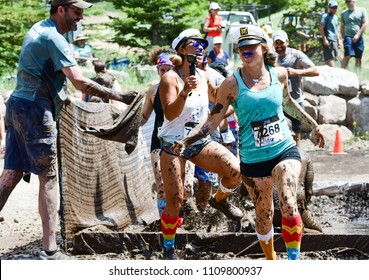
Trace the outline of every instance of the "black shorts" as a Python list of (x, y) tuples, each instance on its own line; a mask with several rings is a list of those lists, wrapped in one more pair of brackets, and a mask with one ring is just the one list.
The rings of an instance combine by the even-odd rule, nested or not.
[(241, 173), (243, 176), (252, 177), (267, 177), (272, 175), (272, 171), (275, 166), (279, 163), (284, 160), (291, 159), (295, 159), (301, 162), (301, 157), (299, 151), (296, 146), (294, 146), (283, 153), (277, 157), (271, 160), (255, 163), (249, 164), (241, 162), (240, 165), (240, 169)]

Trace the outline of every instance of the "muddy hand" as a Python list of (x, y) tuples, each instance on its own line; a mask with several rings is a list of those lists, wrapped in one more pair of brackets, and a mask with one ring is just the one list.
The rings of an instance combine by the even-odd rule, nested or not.
[(314, 133), (315, 131), (314, 138), (314, 143), (315, 145), (319, 145), (319, 148), (324, 148), (325, 144), (325, 140), (323, 135), (320, 131), (319, 126), (315, 129)]
[(179, 156), (183, 156), (184, 155), (185, 147), (185, 146), (182, 141), (175, 141), (172, 147), (170, 148), (173, 153), (174, 154)]
[(128, 105), (130, 105), (138, 94), (138, 92), (136, 91), (125, 91), (127, 92), (123, 92), (119, 94), (120, 99), (118, 100)]

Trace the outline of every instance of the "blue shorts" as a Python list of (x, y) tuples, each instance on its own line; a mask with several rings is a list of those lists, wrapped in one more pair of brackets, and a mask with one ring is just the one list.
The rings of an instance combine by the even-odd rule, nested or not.
[(213, 183), (210, 177), (210, 172), (203, 169), (197, 166), (195, 166), (195, 173), (194, 177), (199, 180), (205, 182), (209, 183)]
[(57, 174), (57, 134), (56, 123), (53, 119), (51, 109), (42, 104), (24, 99), (11, 96), (7, 102), (5, 119), (7, 127), (6, 140), (6, 148), (4, 160), (4, 169), (15, 170), (26, 172), (31, 172), (37, 175), (54, 176)]
[(364, 51), (364, 40), (362, 35), (355, 44), (352, 41), (353, 37), (346, 36), (345, 35), (343, 45), (344, 43), (344, 55), (347, 56), (354, 57), (360, 59), (361, 59)]
[[(196, 155), (200, 153), (203, 148), (213, 140), (210, 139), (208, 139), (201, 144), (200, 144), (188, 146), (185, 149), (184, 154), (182, 157), (186, 159), (189, 159), (196, 156)], [(171, 155), (179, 156), (172, 152), (170, 148), (174, 145), (173, 144), (169, 142), (167, 142), (162, 139), (161, 140), (161, 150)]]
[(240, 165), (240, 170), (242, 175), (248, 177), (267, 177), (272, 175), (272, 171), (275, 166), (279, 163), (284, 160), (291, 159), (295, 159), (301, 162), (301, 157), (298, 148), (294, 146), (283, 153), (277, 157), (271, 160), (255, 163), (248, 164), (246, 163), (241, 162)]

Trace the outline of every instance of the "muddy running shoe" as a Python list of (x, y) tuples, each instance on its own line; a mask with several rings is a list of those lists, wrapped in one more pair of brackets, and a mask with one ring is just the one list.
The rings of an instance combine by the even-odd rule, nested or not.
[(164, 249), (163, 258), (165, 260), (177, 260), (177, 255), (174, 248), (173, 248), (168, 251)]
[(220, 211), (227, 217), (230, 219), (237, 221), (241, 220), (244, 214), (243, 214), (242, 210), (228, 202), (226, 199), (218, 202), (217, 203), (214, 197), (210, 197), (212, 198), (209, 201), (209, 205), (216, 209)]
[(44, 250), (40, 252), (39, 256), (41, 260), (73, 260), (73, 258), (67, 255), (59, 250), (55, 253), (52, 255), (48, 255)]
[(314, 230), (319, 232), (323, 232), (322, 228), (319, 222), (314, 218), (309, 210), (304, 210), (301, 215), (305, 231)]
[(2, 214), (1, 213), (0, 211), (0, 222), (3, 222), (4, 220), (4, 218)]

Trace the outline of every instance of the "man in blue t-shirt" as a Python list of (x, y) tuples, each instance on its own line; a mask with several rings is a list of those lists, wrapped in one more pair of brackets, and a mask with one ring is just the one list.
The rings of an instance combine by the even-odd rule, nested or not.
[(320, 26), (320, 33), (322, 38), (323, 48), (323, 54), (326, 65), (333, 67), (335, 66), (335, 60), (337, 60), (339, 54), (337, 50), (341, 48), (340, 40), (338, 34), (338, 18), (336, 14), (338, 6), (337, 1), (330, 1), (328, 5), (328, 12), (323, 15), (321, 19)]
[(126, 103), (131, 103), (135, 97), (135, 92), (122, 93), (100, 85), (83, 75), (75, 59), (68, 43), (63, 36), (67, 32), (77, 30), (77, 24), (83, 17), (84, 9), (89, 8), (93, 5), (81, 0), (52, 0), (49, 18), (34, 24), (25, 36), (20, 55), (16, 87), (7, 102), (5, 121), (7, 125), (6, 146), (3, 172), (0, 178), (0, 211), (2, 210), (8, 198), (25, 173), (33, 173), (39, 176), (39, 212), (42, 220), (43, 238), (43, 250), (40, 254), (40, 258), (47, 260), (66, 259), (71, 258), (59, 250), (56, 241), (56, 230), (58, 215), (57, 155), (57, 133), (56, 122), (59, 116), (61, 108), (68, 98), (65, 88), (67, 77), (76, 89), (95, 96), (117, 100)]

